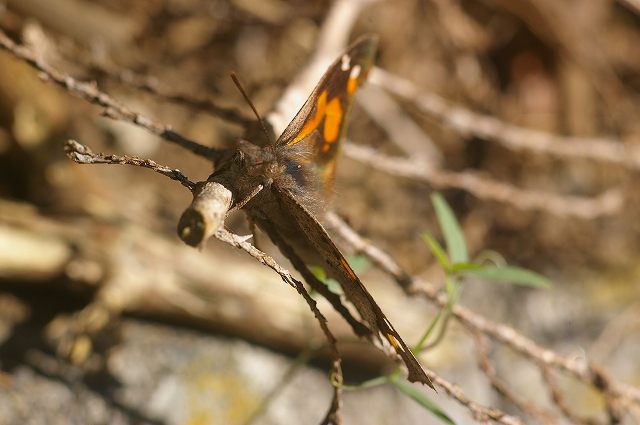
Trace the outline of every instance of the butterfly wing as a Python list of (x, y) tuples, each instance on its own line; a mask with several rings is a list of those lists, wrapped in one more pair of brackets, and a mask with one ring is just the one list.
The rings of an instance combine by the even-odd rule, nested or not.
[[(250, 212), (256, 222), (270, 237), (276, 245), (286, 243), (308, 265), (321, 265), (329, 276), (339, 282), (347, 299), (353, 304), (374, 335), (388, 342), (402, 359), (408, 370), (408, 379), (413, 382), (421, 382), (433, 387), (432, 383), (409, 348), (387, 318), (331, 239), (325, 229), (301, 203), (287, 190), (272, 185), (271, 190), (273, 202), (269, 205), (264, 204), (260, 211)], [(291, 249), (280, 249), (285, 255)], [(291, 261), (295, 265), (297, 261)]]
[(347, 116), (352, 104), (356, 90), (364, 83), (372, 64), (377, 44), (377, 37), (367, 36), (358, 40), (341, 56), (330, 66), (303, 106), (276, 142), (276, 146), (293, 146), (304, 143), (304, 150), (310, 157), (323, 181), (325, 193), (329, 193), (334, 179), (335, 161), (340, 149), (340, 143), (346, 128)]
[(291, 175), (294, 184), (275, 183), (259, 194), (245, 208), (253, 221), (267, 233), (272, 240), (297, 268), (318, 265), (324, 268), (328, 276), (339, 282), (347, 299), (353, 304), (374, 335), (381, 341), (386, 341), (403, 360), (408, 370), (408, 379), (434, 386), (408, 347), (389, 321), (319, 222), (302, 202), (306, 190), (315, 190), (301, 171), (312, 163), (321, 176), (325, 191), (331, 186), (335, 161), (346, 126), (346, 117), (353, 102), (355, 92), (364, 82), (371, 66), (377, 42), (374, 37), (366, 37), (357, 41), (340, 57), (329, 68), (301, 109), (276, 142), (276, 147), (290, 153), (293, 160), (287, 163), (287, 173)]

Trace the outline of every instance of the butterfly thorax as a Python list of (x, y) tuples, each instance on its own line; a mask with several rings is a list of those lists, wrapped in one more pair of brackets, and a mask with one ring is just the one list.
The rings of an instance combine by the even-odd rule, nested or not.
[[(215, 164), (215, 171), (211, 177), (223, 184), (232, 191), (234, 202), (242, 202), (250, 197), (260, 186), (262, 194), (254, 201), (261, 202), (267, 201), (268, 193), (272, 190), (285, 190), (291, 193), (300, 203), (313, 212), (320, 212), (319, 192), (321, 184), (312, 164), (306, 158), (305, 152), (301, 151), (299, 147), (268, 145), (263, 147), (244, 140), (240, 140), (236, 150), (232, 150)], [(250, 202), (247, 207), (255, 206), (256, 202)]]

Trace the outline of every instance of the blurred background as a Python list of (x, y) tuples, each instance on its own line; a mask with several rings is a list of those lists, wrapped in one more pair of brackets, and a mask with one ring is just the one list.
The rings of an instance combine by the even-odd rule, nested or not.
[[(460, 303), (485, 317), (507, 325), (569, 359), (588, 359), (603, 367), (613, 379), (640, 386), (640, 198), (637, 188), (640, 165), (640, 2), (634, 0), (385, 0), (373, 1), (245, 0), (0, 0), (0, 29), (45, 63), (81, 81), (91, 81), (123, 105), (207, 146), (231, 147), (244, 129), (196, 104), (203, 99), (252, 115), (228, 75), (235, 70), (259, 111), (266, 116), (326, 39), (370, 33), (380, 36), (376, 65), (386, 72), (361, 92), (350, 118), (349, 147), (339, 161), (333, 209), (370, 242), (388, 251), (409, 273), (440, 287), (444, 276), (420, 235), (425, 231), (440, 235), (429, 197), (436, 188), (445, 196), (461, 222), (472, 258), (484, 250), (498, 251), (507, 262), (535, 270), (554, 281), (550, 289), (533, 289), (476, 281), (466, 282)], [(99, 152), (135, 155), (180, 169), (194, 181), (207, 179), (212, 164), (129, 123), (105, 116), (103, 109), (43, 80), (33, 68), (4, 50), (0, 52), (0, 424), (317, 424), (324, 415), (331, 399), (326, 346), (306, 303), (271, 271), (232, 247), (213, 240), (201, 251), (184, 246), (175, 235), (177, 220), (192, 198), (179, 184), (139, 167), (77, 165), (65, 157), (63, 143), (71, 137)], [(443, 340), (420, 358), (427, 367), (460, 386), (472, 399), (535, 423), (613, 423), (604, 395), (563, 372), (552, 387), (532, 360), (503, 345), (490, 344), (487, 354), (495, 372), (517, 396), (534, 406), (525, 410), (499, 392), (479, 363), (478, 342), (468, 330), (453, 320)], [(343, 414), (346, 424), (441, 423), (432, 414), (390, 386), (346, 393)], [(406, 297), (394, 281), (370, 264), (358, 268), (362, 278), (407, 343), (418, 339), (439, 308), (424, 299)], [(341, 343), (346, 381), (354, 384), (394, 368), (379, 352), (356, 338), (325, 302), (319, 302)], [(457, 423), (475, 423), (468, 411), (442, 393), (425, 392)], [(640, 398), (622, 405), (621, 423), (640, 423)], [(240, 234), (250, 233), (242, 213), (228, 218), (227, 227)], [(386, 168), (362, 152), (396, 160), (397, 167)], [(404, 78), (405, 96), (394, 95), (393, 78)], [(263, 237), (261, 247), (292, 268)], [(337, 237), (338, 244), (351, 256), (354, 252)]]

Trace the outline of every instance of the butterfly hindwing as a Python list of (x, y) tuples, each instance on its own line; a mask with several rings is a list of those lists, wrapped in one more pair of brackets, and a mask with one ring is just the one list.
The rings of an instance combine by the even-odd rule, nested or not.
[(334, 175), (335, 161), (340, 149), (340, 143), (346, 128), (347, 116), (352, 104), (357, 88), (364, 83), (372, 64), (377, 42), (376, 37), (364, 37), (355, 42), (351, 47), (330, 66), (303, 106), (276, 142), (276, 146), (293, 146), (303, 142), (324, 183), (325, 191), (330, 188)]

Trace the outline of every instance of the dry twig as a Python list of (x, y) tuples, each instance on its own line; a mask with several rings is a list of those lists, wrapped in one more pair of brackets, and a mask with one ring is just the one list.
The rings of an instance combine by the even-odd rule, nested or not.
[(373, 86), (365, 86), (359, 91), (357, 99), (360, 106), (369, 114), (373, 121), (385, 131), (390, 141), (400, 148), (406, 156), (411, 156), (416, 163), (424, 164), (425, 167), (432, 168), (438, 167), (442, 164), (443, 158), (442, 154), (425, 131), (407, 114), (403, 110), (391, 96), (380, 88)]
[(422, 91), (409, 81), (377, 68), (371, 72), (370, 81), (413, 103), (424, 112), (432, 116), (463, 135), (472, 135), (499, 143), (507, 149), (516, 150), (525, 150), (570, 159), (586, 159), (617, 164), (633, 169), (640, 169), (640, 152), (617, 140), (605, 138), (592, 138), (564, 137), (539, 131), (524, 128), (498, 120), (497, 118), (476, 113), (462, 107), (451, 104), (436, 94)]
[(138, 75), (129, 70), (125, 71), (115, 68), (104, 63), (99, 63), (91, 59), (86, 65), (89, 71), (93, 72), (133, 88), (153, 95), (167, 101), (210, 113), (226, 121), (241, 125), (247, 127), (253, 124), (253, 120), (247, 117), (235, 108), (225, 107), (221, 106), (211, 98), (197, 95), (188, 95), (180, 93), (170, 92), (154, 79), (150, 77)]
[(398, 176), (426, 182), (439, 189), (446, 188), (462, 189), (481, 199), (502, 202), (523, 210), (535, 210), (547, 212), (558, 216), (575, 217), (588, 220), (602, 216), (611, 215), (619, 211), (623, 204), (623, 196), (620, 190), (612, 189), (594, 198), (589, 198), (565, 195), (563, 196), (541, 191), (519, 189), (509, 184), (493, 180), (475, 173), (467, 172), (454, 172), (428, 167), (423, 164), (407, 159), (387, 156), (379, 153), (370, 148), (348, 143), (345, 147), (345, 153), (351, 158), (385, 172)]
[(475, 340), (478, 356), (478, 363), (479, 367), (488, 378), (492, 386), (496, 391), (500, 395), (512, 403), (523, 412), (537, 418), (542, 424), (558, 424), (558, 419), (548, 412), (527, 401), (522, 399), (509, 388), (506, 382), (500, 379), (489, 358), (489, 342), (487, 337), (477, 332), (472, 332)]
[(4, 32), (0, 30), (0, 48), (9, 52), (17, 58), (25, 62), (40, 72), (40, 77), (46, 81), (51, 81), (62, 88), (79, 96), (88, 102), (104, 108), (104, 115), (110, 118), (129, 122), (143, 128), (152, 133), (166, 140), (176, 144), (196, 154), (207, 158), (214, 159), (219, 155), (219, 151), (213, 148), (207, 147), (186, 138), (173, 130), (169, 126), (160, 124), (145, 116), (129, 109), (98, 89), (95, 84), (77, 81), (73, 77), (50, 66), (42, 61), (29, 49), (12, 41)]
[[(561, 411), (563, 415), (573, 423), (583, 425), (602, 425), (599, 421), (583, 418), (573, 413), (567, 404), (561, 389), (555, 381), (554, 372), (548, 367), (541, 367), (542, 375), (549, 391), (552, 400), (555, 406)], [(613, 421), (610, 423), (617, 423), (620, 421)]]
[(618, 0), (618, 2), (626, 5), (633, 10), (638, 14), (640, 14), (640, 0)]
[(95, 154), (89, 147), (74, 140), (68, 140), (64, 146), (67, 156), (74, 161), (80, 164), (110, 164), (131, 165), (148, 168), (171, 179), (179, 182), (191, 191), (195, 190), (196, 184), (178, 170), (161, 165), (152, 160), (135, 157), (126, 156)]
[(473, 417), (476, 421), (483, 422), (494, 421), (501, 424), (508, 425), (522, 425), (525, 423), (518, 417), (509, 415), (496, 408), (491, 408), (483, 406), (473, 401), (464, 393), (460, 387), (445, 380), (427, 369), (426, 372), (434, 384), (443, 389), (451, 397), (464, 406), (472, 413)]

